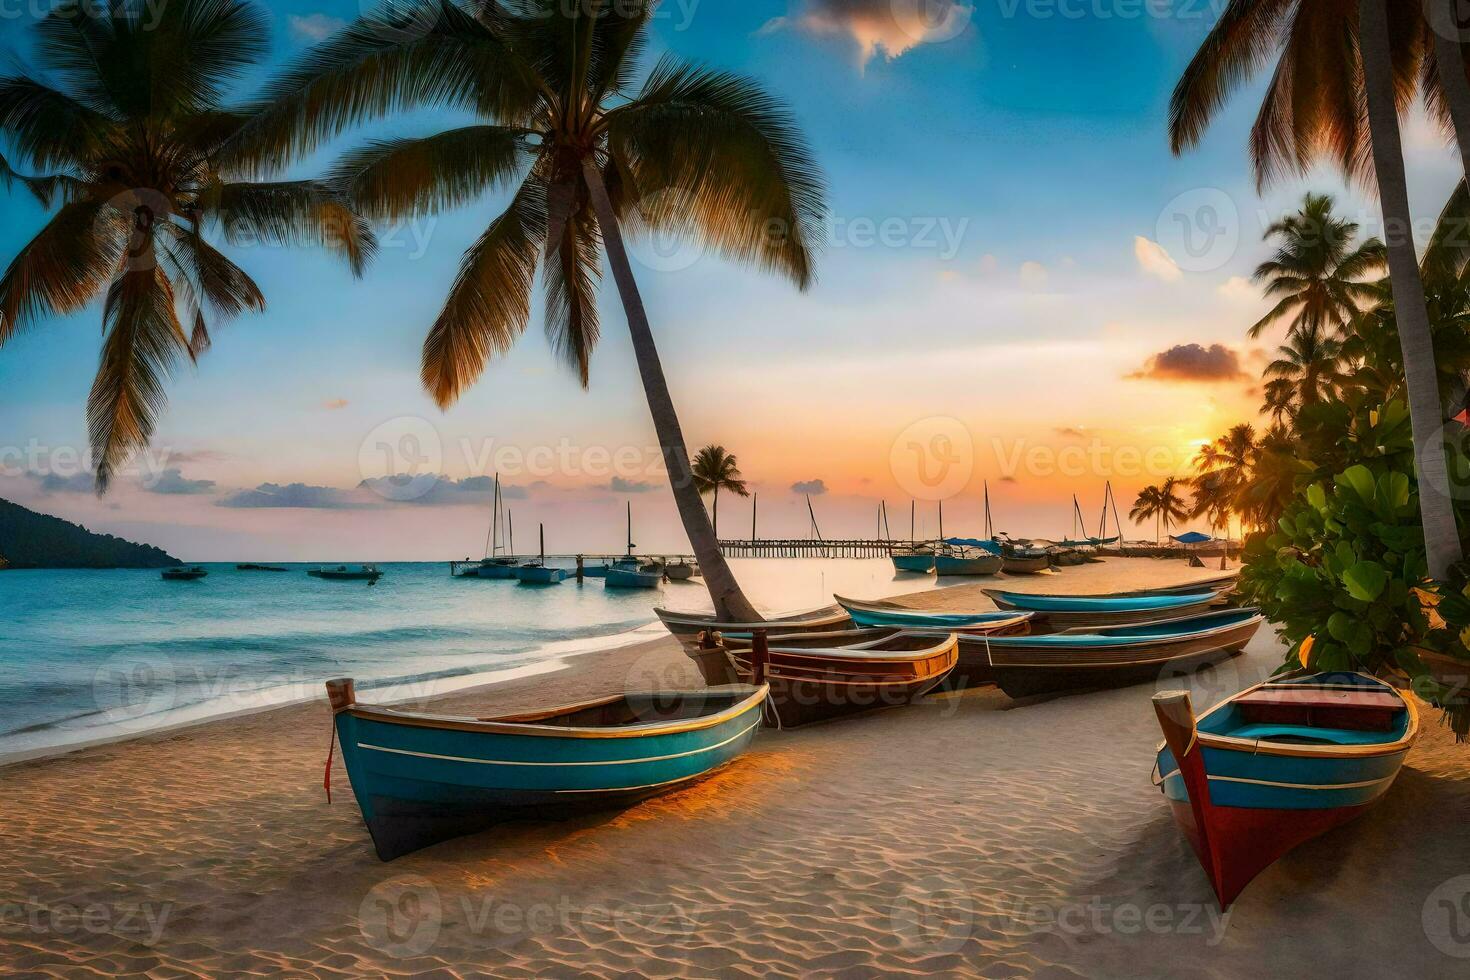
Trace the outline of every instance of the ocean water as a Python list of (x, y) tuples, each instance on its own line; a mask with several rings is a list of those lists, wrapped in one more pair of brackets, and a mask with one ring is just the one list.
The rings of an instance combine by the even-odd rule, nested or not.
[[(284, 573), (237, 571), (232, 563), (205, 565), (211, 574), (201, 581), (165, 582), (156, 570), (20, 570), (0, 572), (0, 761), (206, 718), (321, 697), (325, 679), (348, 676), (387, 699), (560, 670), (577, 654), (665, 635), (651, 610), (657, 605), (690, 610), (711, 608), (702, 581), (668, 583), (658, 590), (605, 590), (600, 579), (537, 587), (506, 581), (451, 578), (445, 563), (395, 563), (380, 566), (386, 575), (376, 584), (321, 581), (304, 574), (309, 565), (293, 565)], [(753, 603), (768, 613), (784, 613), (829, 603), (834, 592), (874, 598), (928, 587), (933, 579), (895, 575), (888, 560), (750, 559), (731, 562)]]

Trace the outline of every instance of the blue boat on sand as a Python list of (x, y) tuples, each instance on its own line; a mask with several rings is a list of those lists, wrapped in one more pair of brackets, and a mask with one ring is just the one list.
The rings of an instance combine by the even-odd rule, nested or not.
[(906, 630), (939, 630), (961, 632), (992, 632), (1022, 625), (1033, 617), (1030, 612), (1000, 611), (986, 611), (962, 613), (941, 613), (903, 607), (885, 601), (862, 601), (839, 596), (834, 596), (856, 626), (862, 628), (885, 627)]
[(1166, 741), (1158, 749), (1153, 776), (1204, 868), (1222, 908), (1228, 907), (1255, 876), (1295, 847), (1359, 815), (1389, 790), (1418, 732), (1419, 720), (1414, 701), (1380, 680), (1360, 673), (1335, 672), (1291, 675), (1268, 681), (1233, 696), (1195, 718), (1188, 691), (1170, 691), (1153, 695), (1154, 708)]
[(768, 686), (735, 685), (697, 690), (620, 695), (535, 713), (482, 719), (410, 712), (357, 703), (351, 678), (327, 682), (337, 735), (352, 788), (380, 859), (387, 861), (438, 842), (478, 831), (505, 820), (559, 817), (593, 809), (625, 805), (685, 786), (714, 772), (740, 755), (755, 737)]
[(1021, 593), (987, 588), (985, 593), (999, 609), (1034, 612), (1053, 631), (1081, 627), (1110, 626), (1180, 618), (1200, 614), (1222, 601), (1223, 592), (1207, 589), (1190, 593), (1149, 595), (1077, 596)]

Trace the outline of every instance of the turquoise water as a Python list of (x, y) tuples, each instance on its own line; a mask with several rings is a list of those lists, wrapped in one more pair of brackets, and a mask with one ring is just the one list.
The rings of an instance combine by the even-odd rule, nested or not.
[[(0, 578), (0, 757), (29, 753), (320, 696), (324, 679), (352, 675), (362, 688), (425, 693), (559, 669), (575, 654), (662, 635), (651, 609), (657, 604), (680, 609), (709, 609), (703, 582), (669, 583), (658, 590), (606, 591), (598, 578), (552, 586), (522, 586), (515, 582), (451, 578), (444, 563), (385, 564), (379, 584), (314, 580), (300, 564), (283, 573), (237, 571), (232, 564), (206, 564), (210, 576), (198, 581), (164, 582), (157, 571), (6, 571)], [(770, 613), (787, 612), (828, 603), (833, 592), (873, 598), (926, 587), (933, 579), (895, 575), (888, 560), (744, 560), (731, 563), (753, 602)]]

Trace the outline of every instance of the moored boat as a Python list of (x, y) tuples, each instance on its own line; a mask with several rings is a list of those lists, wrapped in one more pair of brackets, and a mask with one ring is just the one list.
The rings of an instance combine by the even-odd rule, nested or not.
[(539, 525), (540, 552), (538, 558), (523, 563), (516, 568), (516, 577), (522, 584), (536, 584), (547, 585), (560, 583), (569, 575), (569, 569), (548, 565), (545, 558), (544, 525)]
[(355, 567), (343, 566), (321, 567), (308, 570), (307, 574), (312, 577), (328, 580), (341, 581), (366, 581), (374, 583), (383, 576), (383, 572), (373, 565), (363, 565)]
[(562, 816), (587, 809), (623, 805), (685, 786), (712, 773), (741, 754), (755, 735), (769, 688), (763, 685), (741, 685), (695, 691), (625, 694), (539, 712), (482, 719), (409, 712), (357, 703), (350, 678), (327, 682), (338, 739), (352, 788), (380, 859), (387, 861), (436, 842), (478, 831), (503, 820)]
[(958, 548), (944, 550), (933, 557), (936, 576), (986, 576), (998, 574), (1002, 570), (1004, 563), (1003, 557), (979, 548)]
[(608, 567), (603, 577), (605, 588), (657, 588), (663, 581), (663, 567), (655, 562), (631, 558), (624, 558), (617, 561)]
[(1004, 547), (1002, 554), (1004, 572), (1009, 575), (1028, 574), (1038, 574), (1046, 571), (1052, 566), (1052, 556), (1047, 550), (1007, 543)]
[(1226, 593), (1234, 589), (1238, 581), (1239, 569), (1226, 573), (1175, 585), (1106, 593), (1078, 593), (1073, 598), (1111, 598), (1127, 596), (1146, 596), (1179, 594), (1195, 592), (1212, 591)]
[(667, 563), (664, 567), (664, 574), (670, 581), (688, 581), (698, 574), (698, 565), (681, 559), (676, 561)]
[(890, 552), (890, 558), (896, 572), (921, 573), (929, 573), (934, 569), (935, 561), (935, 551), (929, 546), (911, 546), (909, 547), (895, 547)]
[(771, 698), (766, 723), (791, 727), (880, 708), (905, 705), (937, 687), (953, 669), (958, 659), (958, 637), (902, 632), (849, 646), (816, 648), (770, 646), (764, 631), (759, 631), (747, 649), (724, 649), (741, 681), (769, 684)]
[(1158, 750), (1153, 777), (1204, 868), (1222, 908), (1227, 908), (1254, 877), (1295, 847), (1355, 817), (1383, 796), (1392, 784), (1417, 733), (1420, 722), (1414, 702), (1384, 682), (1360, 673), (1293, 674), (1254, 686), (1223, 701), (1196, 718), (1187, 691), (1154, 694), (1154, 707), (1166, 741)]
[(197, 566), (185, 566), (162, 569), (161, 574), (162, 579), (170, 581), (189, 581), (202, 579), (208, 575), (207, 569)]
[(923, 629), (978, 633), (1011, 631), (1028, 625), (1034, 616), (1028, 611), (1006, 610), (950, 613), (909, 608), (883, 601), (863, 601), (840, 596), (833, 596), (858, 627), (888, 627), (908, 630)]
[(1186, 671), (1238, 653), (1254, 636), (1265, 619), (1256, 608), (1216, 611), (1185, 618), (1037, 635), (986, 637), (992, 678), (1008, 696), (1016, 698), (1042, 694), (1113, 687), (1157, 679), (1169, 671)]
[(697, 648), (699, 633), (718, 631), (736, 633), (746, 633), (762, 629), (766, 630), (772, 635), (786, 635), (794, 633), (825, 632), (843, 629), (852, 625), (851, 616), (839, 606), (832, 605), (808, 611), (758, 622), (727, 622), (719, 620), (714, 613), (684, 612), (658, 608), (653, 609), (665, 627), (687, 648)]
[(244, 563), (235, 565), (237, 571), (266, 572), (286, 572), (290, 570), (284, 566), (253, 563)]
[(985, 593), (1000, 610), (1032, 611), (1053, 631), (1082, 627), (1118, 625), (1182, 618), (1204, 612), (1220, 601), (1221, 593), (1206, 590), (1190, 593), (1147, 595), (1077, 596), (1023, 593), (985, 588)]
[(505, 556), (495, 558), (487, 559), (471, 570), (463, 574), (483, 579), (500, 580), (518, 580), (518, 569), (523, 559)]

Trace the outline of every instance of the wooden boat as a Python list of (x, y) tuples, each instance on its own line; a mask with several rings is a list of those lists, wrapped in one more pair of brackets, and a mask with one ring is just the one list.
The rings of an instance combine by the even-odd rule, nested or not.
[(236, 564), (236, 571), (269, 572), (286, 572), (290, 570), (283, 566), (251, 563)]
[(367, 581), (374, 584), (384, 573), (373, 565), (364, 565), (354, 568), (345, 565), (333, 567), (324, 567), (308, 570), (307, 575), (325, 580), (344, 581)]
[(928, 573), (934, 569), (936, 555), (933, 549), (926, 546), (895, 548), (890, 551), (890, 558), (896, 572), (919, 573)]
[(163, 568), (161, 575), (162, 579), (170, 581), (189, 581), (202, 579), (208, 575), (207, 569), (197, 566)]
[(1224, 594), (1232, 591), (1238, 582), (1239, 569), (1223, 574), (1176, 585), (1117, 592), (1101, 593), (1079, 593), (1073, 598), (1109, 598), (1129, 596), (1143, 596), (1170, 595), (1208, 591), (1214, 591)]
[(883, 601), (863, 601), (840, 596), (833, 596), (858, 627), (888, 627), (908, 630), (923, 629), (973, 633), (1004, 632), (1028, 625), (1034, 616), (1031, 612), (1010, 610), (951, 613), (909, 608)]
[(1003, 569), (1004, 558), (981, 549), (962, 548), (940, 552), (934, 556), (934, 570), (938, 576), (982, 576), (995, 575)]
[(1192, 593), (1149, 595), (1095, 596), (1075, 596), (1020, 593), (986, 588), (985, 593), (999, 609), (1034, 612), (1052, 632), (1080, 627), (1107, 626), (1182, 618), (1205, 612), (1220, 600), (1221, 593), (1207, 590)]
[(1021, 574), (1036, 574), (1047, 571), (1051, 566), (1051, 557), (1049, 553), (1040, 549), (1007, 547), (1003, 555), (1003, 569), (1006, 574), (1014, 575)]
[(768, 684), (771, 691), (766, 723), (788, 728), (878, 708), (907, 704), (938, 686), (958, 662), (958, 637), (902, 632), (849, 646), (817, 648), (769, 646), (765, 631), (757, 631), (747, 650), (723, 650), (738, 677), (745, 682)]
[(484, 560), (478, 566), (463, 574), (483, 579), (498, 580), (518, 580), (518, 569), (523, 560), (518, 558), (507, 556), (501, 556)]
[(663, 581), (663, 567), (657, 563), (634, 558), (620, 559), (609, 566), (604, 576), (604, 588), (657, 588)]
[[(902, 632), (939, 638), (954, 634), (958, 641), (956, 666), (942, 681), (943, 688), (956, 689), (995, 683), (989, 660), (987, 636), (1023, 634), (1027, 631), (1029, 614), (1019, 614), (1008, 624), (994, 623), (973, 631), (959, 632), (951, 629), (886, 626), (872, 626), (834, 631), (771, 635), (769, 643), (773, 647), (827, 649), (839, 647), (858, 647)], [(719, 663), (709, 665), (697, 649), (691, 656), (701, 668), (707, 682), (713, 684), (729, 683), (738, 679), (738, 675), (723, 672)], [(751, 632), (717, 633), (721, 646), (730, 651), (749, 650), (754, 640)]]
[(1014, 698), (1067, 691), (1113, 687), (1157, 679), (1167, 670), (1186, 670), (1239, 653), (1257, 632), (1265, 619), (1256, 608), (1222, 610), (1180, 619), (1137, 624), (1079, 629), (1040, 635), (986, 637), (991, 673), (1003, 692)]
[(755, 735), (769, 688), (745, 685), (695, 691), (624, 694), (534, 713), (486, 718), (451, 717), (357, 704), (350, 678), (326, 683), (338, 737), (351, 785), (380, 859), (387, 861), (423, 847), (509, 819), (560, 816), (590, 808), (621, 806), (686, 785), (707, 776), (742, 753)]
[(1154, 695), (1153, 704), (1166, 741), (1159, 747), (1153, 776), (1205, 870), (1222, 908), (1228, 907), (1255, 876), (1293, 848), (1361, 814), (1389, 790), (1419, 729), (1416, 704), (1389, 685), (1361, 673), (1292, 674), (1246, 689), (1195, 718), (1188, 691), (1171, 691)]
[(544, 585), (557, 584), (563, 581), (569, 573), (567, 569), (547, 565), (545, 558), (544, 533), (544, 525), (539, 525), (539, 533), (540, 547), (539, 558), (523, 563), (516, 568), (516, 577), (522, 584), (539, 584)]
[(699, 633), (706, 632), (750, 633), (755, 630), (765, 629), (772, 635), (788, 635), (797, 633), (826, 632), (843, 629), (853, 624), (849, 614), (839, 606), (834, 605), (759, 622), (724, 622), (717, 619), (713, 613), (683, 612), (659, 608), (653, 609), (665, 627), (687, 648), (697, 647)]
[(686, 581), (692, 579), (698, 572), (698, 566), (690, 562), (680, 560), (664, 565), (664, 572), (667, 578), (672, 581)]

